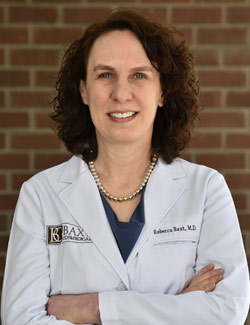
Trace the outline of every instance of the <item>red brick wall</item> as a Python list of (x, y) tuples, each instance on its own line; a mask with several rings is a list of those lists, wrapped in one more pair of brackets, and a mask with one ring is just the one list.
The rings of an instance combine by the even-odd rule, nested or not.
[(233, 195), (238, 212), (248, 257), (250, 254), (250, 0), (132, 0), (126, 1), (116, 0), (0, 0), (0, 276), (3, 275), (5, 255), (11, 221), (19, 189), (22, 182), (38, 171), (67, 159), (68, 155), (51, 130), (52, 123), (47, 116), (50, 109), (48, 103), (53, 95), (53, 84), (59, 61), (66, 44), (79, 37), (85, 25), (104, 16), (110, 8), (120, 6), (134, 8), (139, 11), (150, 14), (160, 20), (173, 22), (182, 29), (192, 48), (202, 89), (205, 109), (202, 113), (199, 132), (185, 156), (190, 160), (219, 169), (225, 176)]

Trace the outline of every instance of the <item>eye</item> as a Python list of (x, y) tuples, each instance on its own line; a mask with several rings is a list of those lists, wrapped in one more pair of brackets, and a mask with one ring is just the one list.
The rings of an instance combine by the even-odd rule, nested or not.
[(140, 72), (136, 73), (135, 72), (134, 77), (136, 79), (147, 79), (147, 75), (143, 73), (138, 73)]
[(98, 77), (98, 78), (103, 79), (107, 79), (111, 78), (111, 74), (108, 72), (104, 72), (106, 73), (101, 73)]

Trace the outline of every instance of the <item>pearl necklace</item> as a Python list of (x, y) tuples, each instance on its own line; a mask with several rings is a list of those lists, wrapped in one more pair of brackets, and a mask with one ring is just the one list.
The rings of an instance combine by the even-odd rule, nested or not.
[(116, 196), (112, 195), (104, 188), (96, 171), (93, 161), (90, 161), (88, 164), (90, 170), (93, 176), (98, 188), (102, 193), (105, 196), (111, 200), (121, 202), (131, 200), (141, 192), (147, 183), (150, 176), (156, 164), (158, 159), (156, 155), (154, 153), (152, 160), (152, 161), (142, 182), (138, 189), (130, 195), (129, 196), (121, 197)]

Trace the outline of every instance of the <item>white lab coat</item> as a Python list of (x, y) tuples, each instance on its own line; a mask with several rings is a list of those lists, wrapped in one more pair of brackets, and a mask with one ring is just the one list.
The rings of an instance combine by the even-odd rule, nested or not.
[[(98, 189), (87, 166), (80, 157), (74, 156), (67, 162), (39, 173), (33, 177), (22, 186), (11, 231), (3, 289), (2, 316), (3, 325), (44, 324), (72, 324), (66, 321), (59, 321), (53, 316), (46, 315), (45, 306), (49, 295), (62, 294), (75, 294), (99, 292), (99, 307), (103, 325), (137, 324), (150, 325), (242, 325), (246, 317), (249, 305), (249, 281), (247, 264), (237, 217), (232, 199), (223, 177), (214, 170), (177, 159), (170, 166), (159, 160), (148, 182), (145, 193), (145, 225), (125, 265), (124, 264), (105, 213)], [(224, 279), (218, 284), (214, 292), (207, 293), (200, 291), (177, 295), (200, 269), (211, 262), (225, 269)]]

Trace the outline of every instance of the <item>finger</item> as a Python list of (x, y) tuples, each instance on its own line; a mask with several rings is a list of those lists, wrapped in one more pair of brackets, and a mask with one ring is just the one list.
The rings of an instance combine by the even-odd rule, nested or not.
[(224, 271), (221, 267), (220, 269), (215, 269), (205, 272), (207, 273), (199, 274), (199, 273), (194, 277), (192, 281), (195, 283), (198, 283), (210, 278), (212, 278), (218, 275), (223, 275)]
[(198, 282), (203, 279), (204, 279), (204, 275), (211, 271), (212, 269), (213, 271), (214, 265), (212, 262), (211, 264), (209, 264), (204, 267), (193, 277), (192, 282), (196, 283), (197, 282)]
[(210, 283), (214, 283), (216, 284), (222, 280), (223, 278), (223, 276), (221, 275), (216, 275), (212, 277), (205, 280), (200, 283), (197, 284), (197, 286), (201, 286), (203, 287), (208, 284)]
[(213, 291), (216, 287), (216, 283), (214, 282), (209, 282), (207, 283), (202, 285), (196, 286), (197, 285), (192, 286), (188, 286), (190, 287), (184, 289), (180, 294), (182, 294), (195, 291), (202, 291), (209, 292)]
[(214, 282), (210, 282), (212, 283), (208, 283), (205, 287), (204, 285), (203, 291), (207, 292), (211, 292), (212, 291), (216, 288), (216, 284)]
[(216, 275), (212, 277), (204, 280), (200, 282), (196, 283), (190, 284), (189, 288), (193, 290), (205, 290), (208, 285), (215, 284), (215, 285), (223, 279), (223, 276), (221, 275)]
[(214, 280), (216, 284), (222, 280), (223, 280), (223, 275), (218, 275), (214, 277), (213, 280)]
[(200, 274), (200, 275), (205, 273), (213, 269), (214, 267), (214, 265), (215, 264), (211, 263), (207, 265), (200, 270), (197, 274), (197, 275)]
[(191, 281), (189, 285), (190, 286), (198, 286), (211, 281), (220, 281), (223, 277), (223, 273), (222, 271), (218, 272), (215, 272), (211, 271), (208, 275), (207, 273), (201, 276), (195, 276)]
[(198, 285), (188, 287), (185, 292), (198, 291), (202, 291), (209, 292), (215, 289), (216, 285), (217, 284), (213, 281), (207, 281), (209, 282), (205, 282), (197, 286)]

